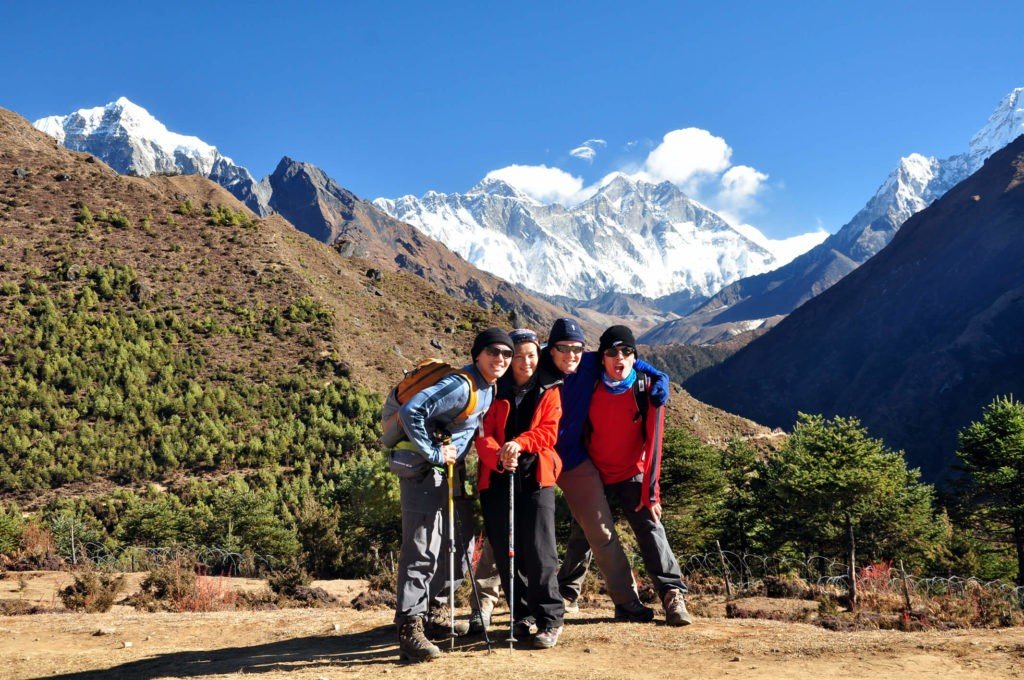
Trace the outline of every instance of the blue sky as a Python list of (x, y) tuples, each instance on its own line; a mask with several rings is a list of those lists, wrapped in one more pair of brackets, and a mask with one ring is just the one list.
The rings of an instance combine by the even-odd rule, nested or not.
[[(56, 3), (35, 8), (28, 3), (8, 3), (0, 12), (5, 41), (1, 56), (3, 105), (31, 120), (128, 97), (176, 131), (201, 137), (260, 177), (272, 171), (283, 154), (319, 165), (343, 185), (365, 198), (466, 190), (493, 170), (524, 165), (526, 181), (589, 187), (612, 171), (644, 172), (657, 167), (649, 156), (672, 132), (694, 128), (662, 147), (660, 177), (673, 177), (703, 201), (727, 209), (775, 239), (823, 227), (834, 232), (860, 209), (901, 157), (913, 151), (941, 157), (962, 151), (1002, 97), (1024, 82), (1023, 3), (918, 2), (798, 3), (400, 3), (376, 2), (262, 3)], [(694, 143), (706, 157), (689, 177), (677, 165), (691, 150)], [(570, 151), (595, 138), (593, 159)], [(716, 183), (735, 167), (731, 194)], [(539, 166), (559, 169), (564, 175), (533, 172)]]

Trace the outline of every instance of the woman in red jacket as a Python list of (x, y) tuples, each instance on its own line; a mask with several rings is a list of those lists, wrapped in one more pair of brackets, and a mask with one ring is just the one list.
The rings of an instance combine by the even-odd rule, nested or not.
[(561, 417), (561, 379), (538, 370), (539, 342), (535, 332), (519, 328), (509, 334), (516, 346), (511, 370), (498, 384), (496, 397), (485, 417), (476, 444), (479, 460), (478, 485), (485, 528), (497, 561), (504, 591), (509, 594), (509, 475), (513, 475), (515, 511), (515, 564), (514, 602), (510, 603), (518, 635), (535, 633), (532, 646), (542, 649), (555, 646), (563, 628), (564, 602), (558, 590), (557, 575), (558, 564), (555, 537), (555, 482), (562, 466), (555, 449), (559, 421)]

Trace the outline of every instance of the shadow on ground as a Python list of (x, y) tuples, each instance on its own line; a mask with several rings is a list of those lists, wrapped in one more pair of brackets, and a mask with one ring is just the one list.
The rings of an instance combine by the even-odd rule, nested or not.
[[(166, 653), (106, 668), (46, 677), (70, 680), (95, 680), (111, 678), (130, 678), (140, 680), (171, 677), (189, 678), (236, 673), (254, 674), (290, 670), (308, 670), (323, 667), (366, 667), (399, 662), (394, 626), (386, 625), (367, 631), (345, 635), (316, 636), (292, 639), (252, 646)], [(470, 645), (460, 645), (460, 649), (473, 650), (478, 646), (475, 641)]]

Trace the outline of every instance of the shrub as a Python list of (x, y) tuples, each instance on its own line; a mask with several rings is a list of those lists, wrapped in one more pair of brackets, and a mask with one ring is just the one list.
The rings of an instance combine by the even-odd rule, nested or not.
[(196, 574), (191, 559), (180, 556), (175, 559), (152, 570), (149, 575), (141, 584), (141, 593), (133, 600), (133, 604), (138, 608), (150, 611), (164, 610), (178, 612), (208, 612), (234, 608), (237, 601), (236, 593), (229, 591), (223, 579)]
[(279, 595), (287, 597), (294, 597), (298, 588), (308, 586), (312, 580), (311, 576), (297, 563), (299, 562), (293, 560), (284, 569), (272, 572), (268, 579), (268, 584), (272, 591)]
[(123, 588), (125, 579), (123, 575), (116, 576), (101, 574), (90, 568), (88, 568), (74, 574), (74, 583), (61, 590), (59, 596), (65, 607), (70, 610), (91, 613), (108, 611), (114, 603), (117, 596)]

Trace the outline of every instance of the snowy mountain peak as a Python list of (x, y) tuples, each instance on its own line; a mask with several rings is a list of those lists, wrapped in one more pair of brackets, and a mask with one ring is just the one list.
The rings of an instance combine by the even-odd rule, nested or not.
[(419, 199), (411, 196), (373, 201), (377, 208), (439, 240), (473, 264), (496, 275), (542, 293), (588, 300), (610, 291), (641, 294), (651, 297), (683, 292), (701, 300), (737, 278), (771, 269), (775, 257), (730, 227), (720, 216), (686, 197), (684, 193), (670, 183), (656, 185), (638, 182), (621, 175), (611, 178), (591, 197), (575, 206), (539, 203), (500, 178), (487, 178), (464, 194), (429, 192)]
[(469, 189), (466, 193), (467, 195), (478, 194), (485, 194), (489, 195), (528, 201), (532, 203), (536, 202), (514, 186), (501, 179), (493, 177), (486, 177)]
[(1017, 87), (1002, 100), (983, 127), (971, 138), (968, 154), (972, 164), (976, 163), (975, 170), (979, 168), (985, 159), (993, 153), (1007, 145), (1019, 136), (1024, 133), (1024, 87)]
[(33, 125), (70, 149), (91, 153), (100, 158), (119, 173), (146, 176), (157, 174), (200, 174), (223, 186), (257, 213), (267, 215), (269, 195), (266, 187), (256, 183), (248, 171), (220, 153), (217, 148), (196, 137), (172, 132), (145, 109), (125, 97), (119, 97), (116, 101), (97, 107), (81, 109), (70, 114), (46, 117), (36, 121)]
[[(51, 116), (35, 122), (35, 127), (55, 137), (62, 143), (67, 144), (69, 140), (94, 136), (109, 136), (121, 134), (151, 144), (172, 156), (176, 153), (184, 154), (202, 163), (202, 159), (211, 158), (217, 154), (217, 149), (197, 137), (178, 134), (170, 131), (145, 109), (123, 96), (103, 106), (79, 110), (64, 116)], [(147, 168), (144, 162), (137, 167), (129, 169), (140, 175), (146, 175), (166, 170)]]

